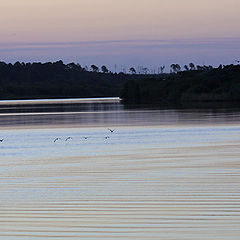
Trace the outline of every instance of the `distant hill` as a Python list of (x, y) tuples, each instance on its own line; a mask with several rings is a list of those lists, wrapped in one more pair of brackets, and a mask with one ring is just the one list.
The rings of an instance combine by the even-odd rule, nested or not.
[(87, 71), (86, 69), (75, 63), (65, 64), (61, 61), (56, 62), (38, 63), (23, 63), (17, 62), (14, 64), (8, 64), (4, 62), (0, 62), (0, 99), (23, 99), (56, 98), (72, 98), (95, 97), (115, 97), (119, 96), (125, 82), (130, 79), (141, 79), (145, 77), (145, 75), (130, 74), (118, 73), (118, 74), (109, 72), (107, 68), (104, 65), (100, 70), (94, 65), (92, 65), (92, 71)]
[(165, 75), (164, 77), (156, 78), (149, 78), (138, 80), (130, 80), (125, 83), (121, 96), (121, 97), (125, 103), (131, 103), (138, 104), (149, 103), (192, 102), (197, 102), (232, 101), (240, 101), (240, 65), (235, 65), (221, 66), (220, 64), (219, 68), (203, 70), (191, 70)]

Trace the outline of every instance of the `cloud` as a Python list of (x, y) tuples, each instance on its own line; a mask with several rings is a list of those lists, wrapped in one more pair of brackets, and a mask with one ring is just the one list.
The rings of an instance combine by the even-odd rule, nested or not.
[(228, 48), (232, 49), (239, 48), (240, 44), (240, 38), (212, 38), (207, 39), (191, 39), (169, 40), (117, 40), (113, 41), (109, 40), (105, 41), (86, 41), (64, 42), (35, 42), (27, 43), (29, 42), (11, 43), (0, 43), (0, 51), (8, 52), (19, 51), (27, 51), (60, 50), (64, 50), (76, 48), (91, 52), (93, 48), (93, 50), (103, 50), (107, 52), (114, 49), (118, 48), (135, 49), (155, 49), (178, 48), (212, 48), (212, 47), (216, 48), (221, 47)]
[(139, 39), (141, 40), (89, 41), (59, 42), (26, 42), (0, 43), (0, 53), (3, 60), (12, 62), (17, 61), (51, 61), (61, 59), (66, 62), (79, 62), (83, 65), (87, 65), (92, 63), (101, 64), (105, 64), (109, 66), (116, 64), (125, 64), (130, 66), (135, 65), (142, 65), (149, 66), (169, 64), (175, 62), (182, 64), (192, 61), (198, 64), (211, 64), (216, 65), (221, 63), (225, 64), (232, 63), (233, 59), (239, 58), (240, 54), (240, 38), (205, 38), (203, 39), (195, 39), (149, 40)]

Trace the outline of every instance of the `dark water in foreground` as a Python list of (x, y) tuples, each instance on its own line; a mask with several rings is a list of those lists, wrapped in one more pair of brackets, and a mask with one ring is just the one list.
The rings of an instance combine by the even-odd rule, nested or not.
[(209, 105), (192, 106), (185, 107), (139, 106), (125, 106), (121, 104), (118, 98), (104, 98), (100, 99), (83, 99), (76, 100), (72, 99), (64, 100), (38, 100), (32, 101), (28, 100), (24, 101), (0, 101), (0, 127), (41, 127), (66, 126), (83, 127), (120, 126), (154, 126), (178, 125), (209, 124), (238, 124), (240, 120), (240, 106), (224, 105), (219, 104)]
[[(0, 239), (95, 239), (147, 239), (188, 240), (216, 239), (237, 240), (240, 236), (240, 193), (239, 189), (240, 175), (240, 110), (236, 108), (201, 108), (197, 110), (185, 109), (159, 109), (155, 107), (129, 108), (120, 104), (117, 99), (94, 100), (96, 101), (85, 100), (66, 104), (53, 101), (49, 105), (45, 102), (5, 102), (0, 105), (0, 119), (1, 137), (5, 139), (0, 145)], [(112, 134), (107, 127), (117, 128)], [(69, 141), (65, 141), (67, 137), (73, 137)], [(55, 137), (60, 139), (54, 143)]]

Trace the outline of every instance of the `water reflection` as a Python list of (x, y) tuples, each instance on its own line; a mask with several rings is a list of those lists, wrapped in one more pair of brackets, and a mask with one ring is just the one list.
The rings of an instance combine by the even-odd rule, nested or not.
[(76, 100), (55, 102), (52, 100), (41, 102), (24, 102), (18, 101), (17, 104), (13, 102), (0, 103), (0, 127), (19, 126), (29, 126), (64, 125), (87, 126), (118, 126), (141, 125), (158, 125), (181, 124), (219, 124), (238, 123), (240, 119), (240, 109), (237, 105), (217, 104), (203, 104), (192, 106), (193, 105), (181, 106), (148, 106), (126, 106), (122, 104), (118, 98), (100, 100), (98, 99), (84, 101)]
[[(162, 239), (169, 240), (216, 240), (238, 240), (240, 235), (240, 194), (239, 190), (240, 174), (240, 141), (239, 108), (201, 108), (193, 110), (189, 108), (168, 108), (152, 106), (124, 106), (117, 100), (106, 102), (92, 101), (88, 102), (68, 103), (47, 103), (1, 104), (0, 111), (1, 136), (6, 139), (0, 146), (0, 239), (9, 240), (38, 240), (42, 239), (61, 240), (67, 239), (152, 240)], [(105, 125), (118, 126), (114, 133), (109, 132)], [(61, 137), (62, 141), (52, 142), (56, 137)], [(69, 136), (73, 137), (71, 141), (64, 141)], [(110, 135), (110, 139), (105, 139), (106, 134)], [(25, 129), (17, 129), (23, 125)], [(86, 141), (83, 136), (89, 137)], [(58, 124), (58, 128), (52, 127)]]

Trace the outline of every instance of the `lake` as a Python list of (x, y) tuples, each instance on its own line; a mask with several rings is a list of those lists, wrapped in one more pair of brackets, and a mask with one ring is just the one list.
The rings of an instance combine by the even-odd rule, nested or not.
[[(99, 99), (38, 100), (32, 101), (0, 101), (0, 139), (4, 139), (0, 144), (0, 239), (8, 240), (49, 239), (53, 240), (72, 239), (107, 239), (154, 240), (158, 239), (171, 240), (240, 240), (240, 108), (223, 106), (191, 108), (166, 108), (154, 106), (123, 106), (117, 98)], [(108, 129), (116, 129), (112, 134)]]

